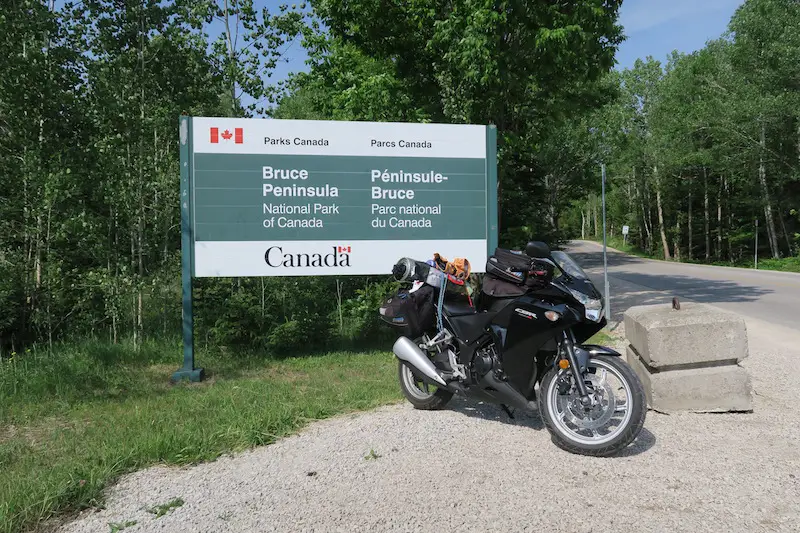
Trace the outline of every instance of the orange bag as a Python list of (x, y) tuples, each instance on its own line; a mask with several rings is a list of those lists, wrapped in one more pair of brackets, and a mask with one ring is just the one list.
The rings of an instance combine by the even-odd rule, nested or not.
[(434, 262), (436, 267), (447, 274), (449, 274), (460, 280), (466, 280), (469, 276), (471, 272), (471, 267), (469, 261), (465, 258), (456, 257), (452, 262), (449, 261), (438, 253), (434, 253)]

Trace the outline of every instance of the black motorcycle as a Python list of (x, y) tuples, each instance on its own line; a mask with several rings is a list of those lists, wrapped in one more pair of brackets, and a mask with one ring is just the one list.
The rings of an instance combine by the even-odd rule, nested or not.
[(582, 344), (606, 325), (602, 298), (586, 274), (566, 252), (552, 251), (542, 242), (530, 242), (523, 253), (499, 250), (490, 258), (477, 304), (458, 287), (465, 283), (427, 263), (404, 258), (395, 265), (393, 275), (398, 281), (416, 282), (414, 289), (401, 291), (381, 308), (382, 319), (405, 328), (407, 334), (397, 339), (392, 350), (399, 360), (399, 380), (404, 395), (416, 409), (442, 409), (455, 393), (500, 405), (512, 417), (511, 408), (538, 410), (556, 445), (569, 452), (594, 456), (613, 456), (634, 441), (645, 423), (646, 401), (641, 382), (619, 353), (607, 347)]

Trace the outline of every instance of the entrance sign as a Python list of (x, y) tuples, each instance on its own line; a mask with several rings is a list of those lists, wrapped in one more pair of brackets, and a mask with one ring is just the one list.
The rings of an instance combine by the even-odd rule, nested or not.
[(192, 326), (191, 277), (346, 275), (389, 275), (395, 262), (403, 256), (426, 260), (437, 252), (446, 257), (467, 257), (477, 273), (483, 271), (488, 256), (497, 246), (496, 130), (495, 126), (189, 117), (180, 118), (182, 250), (184, 309), (184, 367), (173, 378), (203, 379), (194, 367)]
[(490, 189), (494, 187), (494, 141), (489, 146), (489, 127), (461, 125), (210, 118), (192, 118), (191, 123), (189, 190), (194, 259), (194, 277), (251, 276), (357, 275), (388, 274), (396, 260), (404, 256), (427, 260), (436, 252), (446, 257), (465, 257), (481, 272), (496, 232), (496, 215), (490, 209)]

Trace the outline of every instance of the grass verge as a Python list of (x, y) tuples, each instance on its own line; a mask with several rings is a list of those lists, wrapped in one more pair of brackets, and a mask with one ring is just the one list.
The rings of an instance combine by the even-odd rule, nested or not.
[[(779, 271), (800, 273), (800, 256), (795, 256), (778, 259), (766, 258), (758, 260), (758, 270), (764, 270)], [(650, 254), (628, 243), (623, 243), (622, 237), (607, 238), (607, 245), (623, 252), (627, 254), (650, 259), (663, 260), (663, 255)], [(733, 263), (726, 261), (716, 261), (709, 263), (695, 260), (693, 261), (681, 261), (690, 264), (709, 264), (717, 266), (721, 266), (752, 269), (754, 268), (754, 259), (749, 259)], [(587, 238), (590, 240), (601, 244), (603, 239)]]
[(167, 379), (177, 367), (180, 351), (178, 342), (145, 344), (138, 352), (126, 346), (95, 343), (61, 347), (53, 353), (28, 353), (0, 362), (0, 532), (8, 533), (29, 529), (60, 514), (102, 504), (102, 489), (120, 475), (155, 463), (186, 464), (215, 459), (222, 454), (269, 443), (314, 420), (400, 400), (394, 357), (385, 352), (356, 353), (342, 352), (318, 356), (276, 360), (254, 354), (234, 354), (224, 351), (201, 353), (197, 358), (210, 372), (206, 383), (170, 385)]

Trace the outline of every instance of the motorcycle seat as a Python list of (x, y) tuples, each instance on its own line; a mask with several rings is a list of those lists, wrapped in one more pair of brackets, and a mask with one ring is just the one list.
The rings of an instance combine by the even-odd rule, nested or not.
[(477, 313), (477, 310), (466, 302), (459, 301), (453, 302), (449, 302), (445, 301), (442, 306), (443, 312), (449, 316), (461, 316), (475, 314)]

